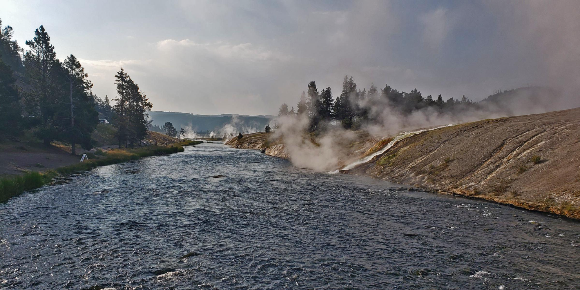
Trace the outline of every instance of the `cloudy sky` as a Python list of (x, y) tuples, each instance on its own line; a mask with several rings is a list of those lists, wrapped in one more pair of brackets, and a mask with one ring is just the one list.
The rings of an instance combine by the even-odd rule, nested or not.
[(35, 29), (44, 24), (51, 38), (60, 59), (71, 53), (80, 59), (94, 85), (93, 91), (100, 97), (115, 95), (114, 75), (122, 66), (153, 102), (155, 110), (188, 112), (198, 114), (236, 113), (241, 114), (276, 114), (281, 102), (295, 105), (310, 80), (315, 80), (319, 88), (332, 87), (334, 97), (339, 94), (344, 75), (352, 75), (359, 86), (368, 88), (372, 83), (381, 88), (387, 84), (405, 92), (417, 87), (425, 96), (442, 94), (445, 98), (466, 96), (477, 101), (498, 90), (530, 85), (551, 85), (571, 91), (580, 81), (580, 4), (577, 0), (542, 1), (537, 0), (505, 1), (274, 1), (184, 1), (23, 1), (1, 0), (0, 5), (0, 19), (15, 30), (14, 38), (26, 49), (24, 42), (33, 38)]

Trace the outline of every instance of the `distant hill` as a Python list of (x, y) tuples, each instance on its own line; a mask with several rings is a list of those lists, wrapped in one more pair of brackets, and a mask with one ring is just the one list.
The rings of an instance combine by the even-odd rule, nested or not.
[(182, 128), (191, 133), (208, 135), (212, 132), (218, 136), (238, 134), (239, 132), (246, 133), (251, 133), (260, 131), (264, 131), (265, 126), (268, 125), (274, 116), (261, 115), (255, 116), (226, 114), (218, 115), (196, 115), (188, 113), (155, 111), (151, 111), (149, 115), (153, 125), (162, 127), (167, 122), (171, 122), (178, 131)]
[(488, 107), (489, 111), (496, 111), (505, 112), (506, 115), (511, 116), (542, 113), (559, 110), (568, 108), (561, 102), (560, 103), (561, 96), (559, 92), (551, 88), (536, 86), (530, 86), (509, 90), (501, 91), (489, 96), (480, 102), (480, 104)]

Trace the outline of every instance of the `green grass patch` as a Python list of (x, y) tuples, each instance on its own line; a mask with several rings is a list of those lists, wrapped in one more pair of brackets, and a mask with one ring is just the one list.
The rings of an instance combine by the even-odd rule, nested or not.
[(4, 202), (13, 197), (18, 195), (25, 191), (33, 190), (40, 187), (45, 184), (46, 180), (44, 178), (40, 173), (36, 172), (28, 172), (23, 175), (12, 177), (5, 177), (0, 179), (0, 202)]
[(381, 166), (389, 166), (391, 165), (393, 161), (396, 156), (396, 153), (393, 153), (393, 154), (382, 156), (377, 163)]
[(443, 162), (442, 162), (438, 165), (434, 166), (436, 165), (431, 164), (427, 173), (432, 176), (436, 176), (440, 175), (443, 171), (449, 167), (449, 165), (453, 160), (452, 158), (448, 157), (446, 157)]

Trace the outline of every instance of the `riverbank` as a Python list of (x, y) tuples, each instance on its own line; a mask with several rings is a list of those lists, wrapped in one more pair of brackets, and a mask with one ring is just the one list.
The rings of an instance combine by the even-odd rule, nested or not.
[[(486, 120), (427, 131), (400, 140), (387, 150), (369, 161), (343, 173), (364, 175), (410, 186), (427, 191), (449, 194), (454, 194), (478, 198), (527, 209), (557, 214), (580, 220), (580, 109), (568, 110), (541, 114)], [(253, 142), (244, 142), (244, 139), (227, 141), (229, 145), (238, 148), (259, 149), (269, 155), (286, 158), (283, 142), (279, 141), (273, 147), (277, 149), (271, 151), (266, 136), (247, 137)], [(373, 148), (362, 154), (357, 154), (360, 158)]]
[(202, 143), (202, 141), (197, 141), (186, 140), (166, 146), (150, 146), (135, 148), (112, 149), (107, 151), (98, 150), (87, 160), (80, 163), (74, 155), (75, 162), (68, 165), (44, 170), (43, 172), (33, 171), (27, 171), (17, 175), (0, 178), (0, 203), (8, 200), (13, 197), (17, 196), (24, 192), (38, 188), (46, 184), (54, 183), (56, 177), (65, 177), (74, 173), (90, 170), (96, 167), (125, 162), (151, 156), (155, 156), (171, 154), (184, 151), (183, 146), (190, 146)]

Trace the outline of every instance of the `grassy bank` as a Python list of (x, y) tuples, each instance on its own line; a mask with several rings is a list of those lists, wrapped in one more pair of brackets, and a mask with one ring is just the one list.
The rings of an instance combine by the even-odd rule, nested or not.
[(95, 153), (90, 155), (88, 160), (84, 162), (47, 171), (42, 173), (34, 172), (28, 172), (19, 176), (0, 178), (0, 203), (4, 202), (24, 192), (42, 187), (43, 185), (51, 183), (54, 178), (60, 176), (67, 176), (73, 173), (81, 172), (90, 170), (96, 167), (120, 163), (139, 159), (144, 157), (166, 155), (184, 151), (183, 146), (197, 145), (203, 142), (195, 141), (186, 140), (169, 146), (152, 146), (129, 149), (115, 149), (104, 152), (99, 150)]

